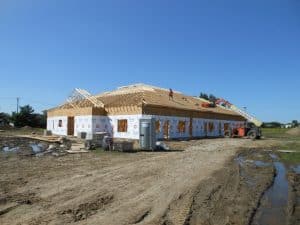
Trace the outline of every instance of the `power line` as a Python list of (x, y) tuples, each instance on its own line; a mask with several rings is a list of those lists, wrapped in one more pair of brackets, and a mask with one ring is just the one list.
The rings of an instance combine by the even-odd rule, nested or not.
[(17, 114), (19, 111), (19, 99), (21, 98), (17, 97), (16, 100), (17, 98)]

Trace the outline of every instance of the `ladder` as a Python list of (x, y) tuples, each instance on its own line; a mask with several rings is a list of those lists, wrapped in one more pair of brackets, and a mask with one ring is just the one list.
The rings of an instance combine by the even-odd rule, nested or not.
[[(225, 103), (226, 107), (222, 105), (218, 104), (216, 104), (216, 106), (221, 108), (233, 111), (245, 118), (250, 122), (254, 123), (256, 125), (254, 126), (261, 127), (263, 123), (263, 122), (259, 120), (245, 111), (232, 104), (227, 101), (223, 99), (219, 99), (224, 103)], [(199, 98), (201, 101), (209, 103), (211, 102), (207, 100), (202, 98)]]
[(263, 123), (263, 122), (259, 120), (245, 111), (241, 109), (234, 105), (230, 105), (229, 108), (231, 110), (237, 113), (245, 118), (249, 121), (255, 124), (255, 126), (260, 127)]

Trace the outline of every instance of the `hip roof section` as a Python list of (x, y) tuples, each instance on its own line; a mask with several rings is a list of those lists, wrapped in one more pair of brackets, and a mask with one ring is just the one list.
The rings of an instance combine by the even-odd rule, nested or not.
[(173, 98), (169, 98), (169, 90), (167, 89), (157, 87), (143, 84), (137, 84), (121, 87), (113, 91), (101, 93), (95, 96), (105, 104), (105, 108), (121, 106), (136, 106), (149, 105), (180, 109), (185, 110), (197, 111), (208, 112), (212, 112), (231, 115), (238, 115), (238, 114), (230, 110), (225, 109), (218, 106), (209, 108), (202, 107), (203, 101), (196, 97), (185, 95), (182, 93), (177, 91), (173, 91)]
[[(238, 114), (228, 109), (222, 108), (218, 106), (214, 107), (207, 108), (202, 106), (203, 101), (199, 98), (191, 96), (189, 96), (177, 91), (173, 91), (173, 98), (169, 98), (169, 89), (166, 89), (158, 87), (142, 84), (134, 84), (132, 85), (120, 87), (115, 90), (95, 95), (96, 98), (104, 104), (104, 110), (109, 112), (111, 108), (119, 107), (118, 108), (135, 106), (139, 107), (148, 106), (156, 106), (168, 108), (171, 108), (188, 111), (211, 112), (229, 115), (239, 116)], [(87, 99), (82, 100), (70, 103), (66, 103), (55, 108), (50, 109), (47, 111), (54, 111), (60, 109), (70, 109), (74, 108), (75, 111), (78, 108), (94, 107), (92, 102)]]

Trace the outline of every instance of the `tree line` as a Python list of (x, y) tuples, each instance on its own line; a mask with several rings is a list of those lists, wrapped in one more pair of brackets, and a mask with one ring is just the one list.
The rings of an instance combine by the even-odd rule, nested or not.
[(0, 120), (2, 124), (6, 124), (13, 123), (15, 127), (21, 127), (28, 126), (38, 128), (46, 128), (46, 113), (35, 113), (34, 108), (29, 105), (24, 105), (26, 106), (21, 106), (19, 112), (14, 112), (11, 114), (0, 112)]
[(212, 94), (209, 94), (209, 95), (205, 93), (203, 93), (201, 92), (199, 96), (199, 97), (207, 100), (213, 103), (215, 103), (216, 102), (218, 98)]
[[(286, 125), (279, 122), (273, 121), (275, 122), (264, 122), (262, 126), (264, 128), (280, 128), (284, 125)], [(297, 127), (299, 126), (299, 122), (296, 120), (292, 120), (290, 124), (289, 122), (290, 127), (293, 128)]]

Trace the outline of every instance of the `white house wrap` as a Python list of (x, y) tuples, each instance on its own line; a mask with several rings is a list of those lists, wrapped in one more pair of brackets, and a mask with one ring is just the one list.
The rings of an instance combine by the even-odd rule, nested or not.
[(77, 135), (78, 132), (85, 132), (91, 134), (98, 132), (108, 132), (115, 138), (134, 139), (138, 140), (140, 135), (139, 124), (141, 118), (154, 118), (156, 131), (156, 139), (163, 139), (189, 138), (206, 137), (220, 137), (224, 136), (224, 131), (230, 127), (240, 127), (244, 125), (245, 119), (239, 115), (229, 110), (217, 106), (209, 108), (203, 106), (202, 101), (198, 98), (184, 95), (178, 92), (173, 91), (173, 96), (169, 97), (169, 90), (142, 84), (137, 84), (119, 88), (113, 91), (94, 96), (94, 98), (103, 103), (104, 108), (95, 107), (91, 102), (84, 100), (76, 102), (76, 107), (72, 104), (67, 103), (61, 106), (47, 110), (47, 129), (58, 135)]

